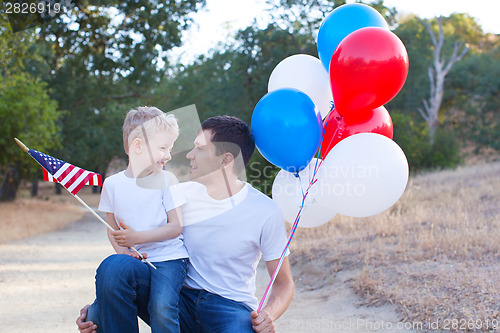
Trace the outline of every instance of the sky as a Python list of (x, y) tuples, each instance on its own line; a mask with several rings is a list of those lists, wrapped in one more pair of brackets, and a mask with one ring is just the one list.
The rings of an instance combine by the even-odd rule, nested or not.
[[(198, 54), (204, 54), (210, 49), (216, 47), (218, 42), (225, 40), (236, 31), (250, 25), (255, 18), (265, 26), (266, 9), (268, 6), (265, 0), (207, 0), (207, 9), (194, 14), (194, 26), (184, 34), (184, 46), (173, 51), (173, 56), (180, 58), (181, 62), (186, 63), (191, 62)], [(500, 0), (385, 0), (384, 4), (389, 7), (395, 7), (401, 15), (413, 13), (422, 18), (429, 18), (441, 15), (448, 16), (453, 12), (466, 13), (475, 18), (485, 32), (500, 34)], [(347, 0), (349, 4), (355, 0)]]

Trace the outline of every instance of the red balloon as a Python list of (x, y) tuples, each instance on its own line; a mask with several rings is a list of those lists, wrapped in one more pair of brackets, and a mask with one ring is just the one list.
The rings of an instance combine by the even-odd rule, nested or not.
[(336, 144), (342, 140), (352, 135), (362, 133), (375, 133), (383, 135), (391, 139), (393, 138), (393, 125), (392, 120), (388, 112), (384, 106), (374, 109), (363, 113), (363, 117), (343, 117), (334, 109), (328, 114), (323, 123), (324, 136), (321, 148), (321, 154), (323, 159)]
[(335, 107), (341, 116), (372, 110), (385, 104), (395, 97), (403, 86), (407, 77), (409, 64), (407, 52), (403, 43), (395, 34), (385, 29), (377, 27), (365, 27), (351, 33), (343, 39), (336, 49), (331, 59), (330, 66), (330, 81)]

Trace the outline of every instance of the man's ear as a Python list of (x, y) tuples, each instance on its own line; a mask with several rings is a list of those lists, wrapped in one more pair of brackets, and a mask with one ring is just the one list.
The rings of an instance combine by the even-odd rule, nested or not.
[(229, 153), (225, 153), (223, 158), (222, 161), (222, 166), (227, 166), (234, 162), (234, 157), (231, 153), (227, 152)]

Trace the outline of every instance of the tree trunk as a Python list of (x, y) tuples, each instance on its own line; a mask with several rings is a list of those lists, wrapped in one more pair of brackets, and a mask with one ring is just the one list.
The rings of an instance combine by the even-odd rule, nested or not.
[(437, 20), (439, 31), (438, 37), (437, 39), (431, 28), (431, 24), (426, 21), (419, 21), (427, 30), (431, 38), (432, 43), (434, 47), (433, 54), (433, 63), (428, 69), (428, 75), (430, 83), (430, 94), (429, 98), (423, 100), (424, 108), (419, 108), (418, 111), (426, 121), (428, 125), (431, 145), (433, 145), (435, 140), (435, 134), (436, 130), (439, 125), (439, 111), (444, 94), (444, 90), (445, 78), (453, 65), (453, 64), (462, 59), (469, 49), (465, 45), (459, 54), (459, 50), (462, 46), (461, 44), (456, 42), (452, 53), (447, 63), (445, 63), (445, 60), (441, 53), (444, 42), (444, 35), (440, 16)]
[(13, 167), (7, 167), (5, 174), (0, 187), (0, 201), (11, 201), (15, 200), (20, 181), (17, 170)]
[(55, 182), (54, 184), (55, 188), (55, 194), (57, 195), (61, 195), (62, 191), (61, 190), (62, 185), (58, 184), (60, 183)]
[(32, 197), (36, 197), (38, 194), (38, 187), (39, 189), (38, 184), (39, 184), (38, 179), (34, 179), (32, 183), (31, 191), (31, 195)]

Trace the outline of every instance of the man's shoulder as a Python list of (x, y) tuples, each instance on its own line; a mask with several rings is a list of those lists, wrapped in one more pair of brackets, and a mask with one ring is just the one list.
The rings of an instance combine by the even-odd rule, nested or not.
[(266, 195), (256, 188), (254, 187), (249, 183), (246, 184), (246, 185), (248, 189), (248, 193), (252, 195), (256, 200), (261, 200), (265, 202), (274, 202), (270, 197)]
[(257, 189), (250, 184), (247, 184), (248, 188), (248, 194), (249, 198), (253, 201), (253, 203), (257, 205), (262, 209), (269, 211), (270, 210), (275, 210), (279, 211), (279, 207), (274, 200)]

